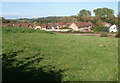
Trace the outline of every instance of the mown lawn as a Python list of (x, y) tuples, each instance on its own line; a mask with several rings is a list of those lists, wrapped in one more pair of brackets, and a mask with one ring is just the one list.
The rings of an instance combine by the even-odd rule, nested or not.
[(118, 38), (100, 37), (83, 36), (75, 35), (62, 34), (43, 31), (39, 31), (27, 29), (17, 28), (7, 27), (3, 27), (2, 40), (2, 45), (3, 65), (3, 81), (8, 80), (21, 81), (19, 80), (26, 81), (24, 80), (33, 81), (117, 81), (118, 77)]

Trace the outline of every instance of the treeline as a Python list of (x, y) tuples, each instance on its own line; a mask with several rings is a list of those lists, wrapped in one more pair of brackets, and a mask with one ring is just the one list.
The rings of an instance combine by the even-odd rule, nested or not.
[(96, 8), (98, 9), (94, 9), (93, 12), (95, 15), (96, 16), (92, 16), (91, 11), (83, 9), (84, 10), (79, 11), (79, 13), (77, 15), (73, 16), (62, 16), (64, 17), (56, 16), (46, 17), (30, 19), (26, 18), (16, 19), (15, 20), (11, 19), (4, 19), (6, 18), (2, 17), (2, 22), (5, 23), (35, 23), (33, 22), (40, 23), (59, 23), (57, 22), (64, 23), (70, 23), (78, 21), (84, 22), (88, 22), (89, 21), (98, 26), (101, 26), (102, 21), (103, 22), (107, 22), (113, 24), (117, 24), (118, 19), (116, 19), (118, 18), (114, 16), (114, 10), (106, 8)]

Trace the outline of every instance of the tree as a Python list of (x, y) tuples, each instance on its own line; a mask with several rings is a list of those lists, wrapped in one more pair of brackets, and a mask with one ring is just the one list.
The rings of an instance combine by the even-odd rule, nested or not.
[(117, 24), (117, 22), (118, 18), (113, 15), (109, 15), (107, 19), (106, 17), (106, 22), (113, 24)]
[(85, 21), (83, 22), (90, 21), (91, 17), (91, 11), (83, 9), (84, 10), (81, 10), (78, 14), (79, 19), (77, 20)]
[(10, 20), (8, 20), (3, 17), (1, 17), (2, 21), (2, 23), (10, 23)]
[(102, 24), (102, 22), (103, 21), (99, 20), (95, 23), (95, 27), (96, 26), (100, 27)]
[(83, 9), (84, 10), (81, 10), (78, 14), (78, 16), (91, 16), (91, 11)]
[(73, 16), (64, 16), (66, 17), (62, 17), (60, 20), (60, 22), (65, 23), (69, 23), (77, 21), (77, 19)]
[(99, 20), (95, 23), (95, 27), (94, 28), (93, 27), (94, 31), (99, 31), (101, 27), (102, 23), (102, 22), (103, 21)]
[(110, 16), (110, 15), (114, 15), (114, 10), (106, 8), (98, 8), (93, 11), (95, 15), (96, 16), (101, 17), (99, 18), (103, 21), (106, 21), (104, 20)]

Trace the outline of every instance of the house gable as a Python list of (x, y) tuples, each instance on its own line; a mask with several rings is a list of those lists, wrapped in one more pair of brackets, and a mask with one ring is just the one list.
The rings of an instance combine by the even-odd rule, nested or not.
[(68, 27), (76, 31), (78, 30), (78, 26), (74, 23), (73, 23)]

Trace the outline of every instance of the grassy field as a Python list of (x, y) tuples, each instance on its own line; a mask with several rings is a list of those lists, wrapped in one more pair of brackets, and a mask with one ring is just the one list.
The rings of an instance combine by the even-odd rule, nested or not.
[(21, 28), (3, 27), (2, 30), (3, 31), (2, 36), (2, 45), (3, 65), (3, 81), (7, 81), (11, 80), (18, 81), (22, 80), (25, 81), (25, 80), (32, 81), (84, 81), (117, 81), (118, 77), (118, 38), (98, 37), (85, 36), (73, 35), (57, 33), (49, 32), (44, 31), (27, 29)]

